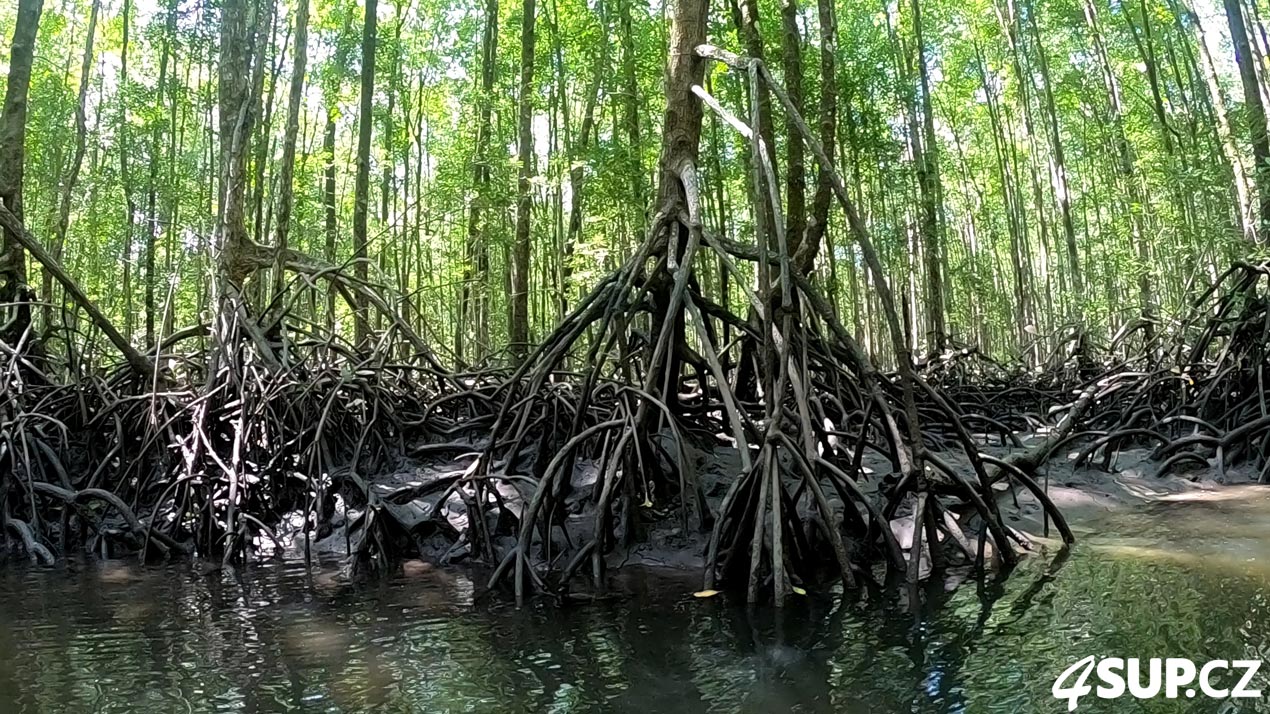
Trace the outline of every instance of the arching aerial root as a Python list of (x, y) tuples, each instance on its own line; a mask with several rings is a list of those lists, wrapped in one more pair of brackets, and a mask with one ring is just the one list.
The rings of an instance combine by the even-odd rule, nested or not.
[[(280, 552), (277, 527), (297, 528), (304, 546), (326, 532), (337, 492), (351, 506), (367, 511), (376, 499), (362, 475), (386, 468), (414, 440), (441, 433), (456, 420), (478, 420), (488, 413), (461, 395), (468, 388), (435, 367), (431, 355), (418, 352), (419, 339), (394, 320), (376, 343), (357, 348), (341, 341), (329, 328), (303, 320), (293, 309), (315, 275), (298, 269), (299, 279), (280, 294), (264, 316), (253, 315), (236, 289), (223, 295), (213, 323), (178, 331), (143, 357), (109, 370), (92, 362), (92, 350), (79, 349), (81, 336), (51, 333), (39, 341), (29, 328), (14, 345), (0, 341), (0, 512), (4, 543), (45, 565), (81, 549), (106, 557), (166, 558), (192, 554), (213, 560), (240, 561), (263, 551)], [(332, 269), (323, 280), (345, 286), (343, 275)], [(385, 521), (364, 520), (368, 534)], [(418, 410), (427, 404), (431, 419)]]
[[(362, 566), (383, 565), (407, 551), (416, 534), (392, 515), (394, 499), (418, 496), (433, 486), (384, 495), (365, 478), (420, 434), (448, 439), (476, 427), (491, 433), (478, 461), (444, 483), (439, 503), (458, 498), (467, 508), (467, 531), (453, 535), (478, 557), (498, 563), (490, 585), (511, 579), (519, 600), (529, 589), (558, 590), (583, 573), (603, 588), (606, 555), (641, 538), (658, 521), (677, 519), (681, 533), (707, 533), (704, 589), (726, 586), (779, 603), (808, 584), (839, 579), (848, 587), (886, 568), (913, 581), (957, 561), (986, 564), (988, 542), (994, 558), (1013, 563), (1017, 537), (1002, 520), (992, 484), (1004, 478), (1035, 492), (1056, 524), (1062, 519), (1023, 467), (982, 457), (966, 422), (1003, 420), (958, 402), (925, 380), (911, 357), (880, 262), (833, 166), (762, 64), (702, 45), (698, 56), (724, 62), (776, 95), (833, 184), (833, 190), (880, 293), (897, 373), (882, 373), (837, 319), (828, 302), (789, 254), (771, 162), (753, 110), (749, 125), (732, 116), (698, 85), (692, 92), (750, 141), (755, 185), (772, 233), (743, 246), (702, 227), (695, 155), (665, 158), (673, 180), (636, 254), (600, 284), (509, 377), (445, 375), (408, 325), (393, 315), (379, 343), (354, 349), (320, 327), (288, 318), (301, 290), (284, 292), (262, 319), (252, 314), (236, 288), (223, 286), (214, 323), (181, 333), (106, 379), (84, 378), (59, 386), (20, 344), (2, 347), (0, 464), (15, 475), (0, 484), (4, 527), (34, 559), (46, 560), (78, 543), (101, 553), (189, 551), (223, 560), (243, 559), (277, 537), (273, 529), (289, 514), (301, 513), (304, 535), (319, 534), (336, 491), (357, 508), (355, 556)], [(308, 285), (319, 278), (390, 313), (372, 288), (298, 255), (252, 251), (240, 257), (253, 265), (285, 264)], [(759, 285), (742, 289), (745, 316), (706, 297), (693, 272), (703, 262), (722, 264), (735, 285), (750, 285), (750, 275), (738, 262), (752, 263)], [(717, 503), (707, 493), (693, 453), (723, 449), (736, 457)], [(598, 466), (590, 492), (575, 498), (574, 467), (584, 457)], [(865, 452), (882, 455), (887, 473), (880, 481), (865, 476)], [(91, 375), (80, 355), (48, 373)], [(907, 518), (913, 537), (906, 555), (891, 526)], [(211, 348), (178, 353), (177, 341), (207, 338)], [(504, 489), (527, 484), (528, 497), (517, 503)], [(416, 367), (393, 360), (412, 353)]]
[(1077, 466), (1096, 463), (1104, 470), (1112, 470), (1117, 454), (1127, 448), (1152, 447), (1151, 457), (1161, 462), (1156, 474), (1162, 476), (1186, 466), (1215, 469), (1219, 480), (1225, 479), (1229, 468), (1249, 464), (1262, 484), (1270, 480), (1270, 410), (1267, 406), (1267, 372), (1270, 367), (1270, 264), (1237, 263), (1225, 272), (1193, 303), (1190, 318), (1157, 334), (1153, 343), (1142, 346), (1138, 352), (1111, 353), (1101, 358), (1103, 372), (1090, 383), (1105, 385), (1085, 420), (1084, 430), (1068, 436), (1063, 443), (1085, 442), (1075, 458)]
[[(683, 527), (709, 531), (703, 588), (743, 585), (750, 602), (769, 596), (777, 603), (827, 573), (849, 586), (872, 574), (875, 561), (916, 581), (920, 577), (924, 535), (931, 566), (983, 559), (983, 540), (990, 540), (997, 557), (1009, 564), (1017, 557), (991, 487), (995, 478), (1014, 479), (1033, 491), (1037, 485), (1019, 468), (997, 462), (1001, 475), (990, 474), (960, 410), (916, 374), (885, 279), (874, 280), (887, 313), (900, 374), (892, 378), (878, 371), (812, 284), (790, 264), (776, 194), (760, 208), (774, 217), (775, 250), (731, 244), (701, 226), (695, 162), (682, 156), (675, 173), (680, 186), (660, 207), (641, 246), (619, 271), (603, 280), (506, 383), (490, 444), (472, 481), (514, 475), (522, 461), (532, 460), (534, 488), (520, 516), (517, 537), (489, 580), (491, 588), (510, 578), (519, 602), (530, 589), (561, 589), (585, 569), (602, 588), (606, 553), (637, 538), (641, 512), (675, 506)], [(704, 297), (694, 277), (694, 263), (718, 260), (742, 287), (750, 282), (735, 261), (755, 261), (760, 286), (742, 290), (750, 313), (746, 319)], [(715, 513), (711, 511), (685, 457), (689, 440), (707, 451), (727, 442), (739, 464)], [(548, 385), (565, 367), (584, 334), (590, 337), (565, 430), (549, 415)], [(763, 81), (781, 98), (825, 172), (834, 170), (762, 64), (703, 45), (697, 52), (747, 73), (753, 86)], [(766, 148), (754, 132), (696, 85), (692, 92), (751, 142), (758, 185), (774, 185)], [(584, 453), (601, 465), (581, 519), (568, 514), (575, 458)], [(969, 480), (922, 441), (923, 429), (933, 425), (949, 432), (973, 475)], [(884, 453), (896, 478), (890, 488), (865, 490), (861, 465), (866, 448)], [(879, 261), (835, 173), (837, 196), (869, 265), (881, 279)], [(907, 509), (915, 537), (907, 561), (892, 532), (890, 519)], [(747, 392), (736, 376), (748, 358), (762, 382)], [(982, 542), (976, 553), (966, 534), (972, 520)], [(725, 344), (718, 336), (726, 326), (737, 329), (738, 338)], [(919, 397), (933, 408), (920, 424), (916, 405)], [(1057, 523), (1062, 517), (1042, 492), (1043, 506)], [(964, 506), (971, 515), (961, 523), (952, 515)], [(569, 529), (583, 531), (576, 543)]]

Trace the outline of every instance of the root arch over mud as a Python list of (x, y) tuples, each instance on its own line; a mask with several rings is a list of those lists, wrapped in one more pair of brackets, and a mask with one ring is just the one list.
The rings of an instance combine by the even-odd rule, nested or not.
[[(938, 566), (957, 558), (982, 562), (984, 547), (973, 549), (965, 532), (971, 523), (1004, 562), (1014, 562), (1015, 550), (992, 493), (988, 466), (952, 403), (918, 377), (875, 251), (831, 163), (763, 64), (704, 44), (677, 20), (672, 37), (670, 106), (663, 149), (661, 204), (640, 247), (617, 272), (604, 279), (519, 368), (500, 391), (501, 404), (487, 449), (471, 477), (478, 504), (485, 504), (480, 480), (511, 475), (534, 451), (536, 487), (520, 515), (514, 544), (502, 558), (489, 585), (511, 579), (519, 601), (530, 587), (561, 587), (585, 569), (602, 588), (606, 552), (637, 537), (641, 512), (669, 504), (679, 508), (682, 525), (708, 531), (703, 588), (743, 585), (750, 602), (769, 596), (778, 604), (803, 585), (830, 573), (849, 587), (877, 561), (917, 582), (923, 561)], [(791, 259), (769, 149), (761, 140), (756, 109), (748, 125), (722, 107), (699, 83), (706, 61), (722, 61), (748, 79), (753, 97), (761, 84), (780, 98), (801, 136), (833, 181), (833, 189), (881, 293), (899, 373), (891, 377), (880, 372)], [(702, 225), (695, 158), (703, 103), (749, 141), (754, 162), (752, 184), (774, 235), (757, 237), (752, 246), (739, 246), (713, 235)], [(697, 264), (716, 259), (742, 287), (748, 282), (736, 261), (755, 261), (758, 286), (742, 288), (750, 312), (744, 318), (703, 295), (694, 273)], [(739, 472), (731, 474), (716, 514), (685, 456), (689, 439), (700, 450), (734, 449)], [(574, 457), (584, 450), (601, 465), (583, 515), (567, 514)], [(564, 422), (554, 380), (584, 335), (590, 338)], [(858, 482), (865, 449), (883, 453), (896, 477), (880, 492), (868, 495)], [(923, 429), (943, 429), (974, 475), (970, 481), (926, 444)], [(914, 536), (907, 563), (892, 532), (890, 520), (906, 510)], [(1002, 475), (1036, 487), (1019, 468), (998, 464)], [(725, 344), (719, 338), (723, 326), (735, 327), (738, 337)], [(919, 416), (918, 398), (934, 408)], [(680, 123), (686, 115), (697, 123), (686, 130)], [(676, 97), (695, 109), (676, 110)], [(747, 368), (759, 383), (744, 383)], [(569, 530), (584, 534), (576, 544)]]
[[(946, 566), (1010, 564), (1028, 540), (1006, 523), (1007, 499), (1030, 499), (1066, 543), (1073, 538), (1041, 472), (1048, 459), (1068, 458), (1078, 466), (1114, 471), (1118, 453), (1151, 448), (1161, 475), (1243, 470), (1270, 481), (1270, 266), (1234, 264), (1201, 295), (1185, 321), (1137, 317), (1110, 336), (1104, 347), (1082, 325), (1069, 325), (1024, 346), (1031, 368), (996, 362), (969, 344), (944, 349), (943, 329), (935, 329), (936, 354), (916, 355), (889, 275), (833, 160), (835, 98), (823, 91), (817, 136), (761, 60), (708, 45), (706, 0), (673, 0), (656, 196), (646, 230), (619, 268), (599, 281), (531, 354), (521, 357), (522, 334), (510, 349), (518, 361), (465, 363), (433, 355), (423, 314), (406, 296), (374, 283), (364, 234), (352, 240), (358, 260), (335, 266), (287, 247), (279, 210), (278, 246), (247, 237), (245, 209), (248, 182), (261, 203), (267, 193), (260, 177), (247, 181), (250, 146), (268, 147), (253, 129), (267, 53), (257, 54), (244, 3), (224, 1), (215, 135), (222, 141), (210, 264), (217, 272), (198, 288), (198, 324), (157, 330), (149, 318), (145, 344), (128, 338), (22, 222), (19, 204), (0, 205), (0, 230), (40, 265), (75, 307), (59, 325), (47, 317), (59, 306), (39, 303), (24, 289), (14, 303), (0, 305), (0, 544), (8, 551), (47, 565), (76, 551), (152, 560), (188, 555), (225, 564), (335, 540), (359, 570), (392, 566), (401, 557), (470, 558), (491, 566), (490, 587), (561, 594), (587, 578), (604, 588), (606, 569), (650, 541), (704, 564), (703, 590), (732, 589), (750, 600), (784, 602), (812, 583), (850, 586), (888, 574), (915, 583)], [(705, 118), (740, 136), (752, 228), (713, 232), (704, 219), (700, 148)], [(870, 353), (839, 319), (814, 270), (834, 209), (875, 294), (868, 296), (869, 321), (881, 326), (881, 347)], [(810, 215), (778, 180), (774, 114), (787, 134), (780, 144), (810, 153), (818, 173)], [(479, 189), (464, 246), (488, 288), (487, 221), (475, 212), (488, 210)], [(585, 161), (569, 152), (570, 211), (565, 253), (583, 230), (581, 192)], [(455, 285), (460, 314), (479, 316), (473, 331), (486, 349), (490, 300)], [(727, 106), (706, 88), (705, 70), (729, 71), (748, 104)], [(327, 255), (336, 255), (335, 161), (326, 162)], [(607, 93), (598, 61), (581, 131), (584, 145), (593, 134), (595, 104)], [(490, 6), (484, 68), (486, 90), (494, 85), (497, 3)], [(823, 77), (835, 77), (832, 31), (821, 36)], [(416, 220), (423, 220), (422, 172), (432, 164), (422, 157), (413, 194)], [(574, 291), (562, 260), (556, 302)], [(474, 185), (488, 189), (489, 165), (477, 161)], [(1034, 307), (1017, 310), (1017, 330), (1026, 335)], [(822, 4), (821, 29), (832, 28), (832, 3)], [(714, 291), (704, 276), (718, 270), (724, 290)], [(31, 307), (46, 307), (37, 335)], [(364, 92), (367, 118), (373, 105), (372, 81)], [(489, 157), (487, 125), (477, 157)]]
[[(265, 311), (252, 311), (239, 281), (223, 281), (214, 323), (179, 332), (145, 356), (122, 348), (127, 366), (98, 379), (82, 354), (71, 354), (53, 373), (82, 376), (59, 385), (18, 347), (5, 346), (0, 459), (17, 477), (3, 481), (4, 529), (30, 558), (47, 561), (79, 544), (108, 556), (137, 551), (150, 558), (189, 552), (224, 562), (279, 548), (279, 527), (310, 541), (330, 533), (338, 501), (348, 518), (348, 551), (357, 566), (384, 566), (437, 533), (451, 543), (443, 558), (469, 556), (496, 565), (489, 584), (510, 582), (519, 600), (531, 590), (559, 592), (584, 573), (602, 589), (608, 557), (673, 522), (682, 541), (704, 551), (704, 590), (727, 587), (779, 603), (811, 583), (841, 580), (847, 587), (887, 570), (914, 582), (951, 563), (1013, 562), (1020, 538), (1003, 522), (993, 484), (1004, 480), (1034, 492), (1067, 540), (1071, 533), (1029, 473), (1036, 459), (1015, 462), (982, 455), (967, 422), (1004, 426), (998, 413), (971, 413), (939, 384), (941, 361), (914, 362), (877, 254), (829, 159), (763, 64), (705, 45), (705, 2), (679, 0), (673, 29), (657, 210), (639, 247), (616, 272), (602, 279), (550, 336), (514, 369), (449, 373), (375, 286), (298, 253), (243, 245), (234, 262), (248, 274), (276, 265), (297, 275)], [(885, 309), (896, 373), (881, 371), (837, 318), (810, 276), (807, 256), (791, 255), (775, 173), (756, 106), (740, 121), (701, 87), (707, 62), (724, 62), (751, 86), (775, 94), (824, 173), (869, 268)], [(705, 106), (745, 137), (750, 148), (755, 213), (765, 231), (746, 244), (715, 235), (702, 224), (697, 154)], [(356, 309), (369, 304), (387, 315), (388, 328), (374, 343), (351, 345), (290, 309), (321, 281)], [(426, 483), (382, 487), (371, 477), (401, 454), (461, 453), (475, 449), (475, 461)], [(699, 266), (719, 263), (742, 292), (745, 315), (709, 299), (696, 277)], [(109, 336), (109, 325), (66, 277), (69, 292)], [(699, 455), (726, 465), (708, 490)], [(594, 465), (595, 481), (575, 485), (573, 475), (582, 458)], [(1060, 440), (1079, 422), (1089, 400), (1075, 403)], [(882, 478), (866, 478), (866, 452), (883, 467)], [(209, 338), (210, 348), (179, 352), (182, 341)], [(897, 539), (892, 521), (908, 522), (909, 543)], [(466, 514), (458, 525), (446, 516), (457, 503)]]
[[(778, 604), (812, 583), (853, 585), (888, 571), (913, 583), (949, 564), (1011, 563), (1026, 540), (1008, 526), (997, 503), (1017, 491), (1029, 493), (1066, 543), (1073, 537), (1037, 472), (1049, 458), (1066, 457), (1110, 471), (1125, 448), (1152, 448), (1162, 474), (1194, 468), (1253, 469), (1263, 482), (1270, 471), (1270, 420), (1264, 398), (1270, 339), (1270, 267), (1237, 263), (1195, 302), (1192, 319), (1152, 331), (1129, 329), (1101, 349), (1076, 327), (1040, 373), (1006, 367), (967, 347), (914, 360), (893, 313), (889, 315), (893, 372), (876, 365), (844, 326), (785, 240), (776, 185), (754, 111), (743, 122), (702, 88), (703, 63), (719, 61), (776, 97), (821, 167), (889, 311), (895, 304), (868, 237), (827, 157), (761, 63), (724, 52), (676, 30), (684, 91), (698, 112), (678, 112), (663, 150), (661, 199), (642, 243), (618, 270), (600, 280), (551, 335), (514, 369), (446, 370), (381, 288), (302, 255), (256, 247), (244, 254), (255, 270), (280, 263), (296, 276), (264, 311), (255, 311), (236, 287), (225, 294), (215, 323), (190, 327), (113, 368), (95, 362), (91, 348), (54, 356), (33, 350), (30, 329), (14, 344), (0, 342), (0, 509), (5, 543), (32, 560), (46, 564), (79, 548), (104, 556), (183, 557), (236, 561), (275, 551), (284, 528), (307, 543), (336, 532), (337, 503), (347, 519), (347, 551), (358, 566), (373, 567), (422, 553), (421, 542), (437, 535), (447, 543), (441, 559), (472, 557), (494, 566), (490, 586), (509, 585), (521, 600), (532, 591), (560, 593), (588, 576), (601, 589), (609, 562), (669, 530), (680, 547), (700, 549), (704, 590), (727, 588)], [(706, 107), (747, 139), (769, 232), (744, 242), (716, 235), (702, 224), (694, 137)], [(385, 312), (387, 329), (371, 344), (352, 345), (291, 309), (321, 288)], [(384, 485), (374, 479), (404, 453), (458, 464), (427, 482)], [(696, 278), (705, 265), (720, 265), (739, 289), (744, 313), (710, 299)], [(109, 326), (82, 293), (68, 291), (110, 341)], [(989, 435), (997, 435), (1009, 454), (983, 448)], [(574, 478), (585, 462), (595, 481)], [(1020, 435), (1038, 434), (1025, 449)]]

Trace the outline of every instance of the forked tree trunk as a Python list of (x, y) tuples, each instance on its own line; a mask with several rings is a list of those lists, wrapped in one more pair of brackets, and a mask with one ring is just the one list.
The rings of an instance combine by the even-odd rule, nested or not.
[[(817, 0), (820, 37), (820, 73), (819, 138), (826, 155), (830, 162), (835, 161), (835, 143), (837, 128), (837, 79), (836, 74), (837, 28), (836, 15), (833, 0)], [(805, 237), (793, 253), (794, 265), (801, 273), (806, 274), (812, 270), (823, 239), (826, 233), (830, 205), (832, 201), (832, 179), (828, 171), (818, 170), (816, 189), (813, 199), (811, 217), (807, 225)], [(834, 258), (831, 246), (828, 254), (832, 265)]]

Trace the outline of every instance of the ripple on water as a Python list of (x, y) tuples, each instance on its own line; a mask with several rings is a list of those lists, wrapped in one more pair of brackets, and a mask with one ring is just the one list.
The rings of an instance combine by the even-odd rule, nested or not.
[[(9, 571), (0, 579), (0, 713), (125, 712), (136, 714), (195, 712), (684, 712), (1058, 712), (1048, 690), (1059, 671), (1086, 654), (1234, 659), (1270, 656), (1270, 499), (1263, 491), (1248, 498), (1158, 504), (1104, 523), (1065, 558), (1030, 558), (1005, 580), (968, 581), (949, 593), (937, 582), (924, 591), (925, 608), (917, 619), (882, 592), (845, 600), (813, 595), (786, 612), (745, 608), (722, 598), (698, 601), (682, 578), (641, 581), (628, 599), (566, 609), (535, 605), (519, 610), (497, 599), (473, 603), (474, 584), (465, 576), (421, 569), (369, 585), (355, 586), (293, 564), (252, 568), (239, 583), (228, 574), (199, 575), (186, 568), (69, 566), (57, 571)], [(1169, 703), (1121, 700), (1113, 711), (1170, 712)], [(1263, 701), (1239, 708), (1257, 712)]]

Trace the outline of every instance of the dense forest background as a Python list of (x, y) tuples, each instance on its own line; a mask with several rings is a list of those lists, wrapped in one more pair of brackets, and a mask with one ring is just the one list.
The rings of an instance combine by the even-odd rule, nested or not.
[[(905, 329), (920, 353), (952, 343), (1040, 361), (1070, 323), (1081, 322), (1104, 342), (1143, 316), (1163, 323), (1232, 261), (1257, 250), (1270, 212), (1266, 118), (1270, 45), (1257, 2), (1226, 0), (1223, 7), (1172, 0), (1009, 0), (783, 3), (746, 1), (712, 8), (708, 36), (714, 44), (765, 56), (809, 121), (836, 111), (837, 163), (877, 245), (901, 304)], [(487, 2), (286, 0), (238, 7), (259, 61), (245, 78), (255, 115), (246, 150), (245, 226), (256, 244), (283, 244), (341, 265), (365, 254), (368, 279), (396, 289), (399, 311), (445, 360), (467, 365), (541, 339), (595, 282), (640, 243), (650, 211), (660, 137), (666, 7), (627, 0)], [(23, 200), (25, 222), (133, 344), (142, 347), (206, 317), (219, 198), (219, 8), (202, 0), (45, 0), (38, 28), (29, 97)], [(701, 147), (705, 221), (722, 236), (752, 243), (746, 141), (710, 116)], [(815, 268), (841, 318), (875, 352), (884, 327), (867, 272), (834, 211)], [(775, 138), (791, 235), (804, 229), (815, 180), (807, 157)], [(704, 84), (723, 104), (743, 104), (748, 84), (716, 64)], [(741, 311), (745, 298), (730, 294), (721, 270), (699, 276), (708, 295)], [(352, 333), (354, 319), (346, 303), (300, 306)], [(56, 304), (59, 286), (32, 264), (27, 282)], [(0, 33), (9, 40), (23, 1), (0, 8)], [(265, 299), (276, 287), (263, 278), (249, 288)], [(46, 306), (36, 324), (61, 320)]]

